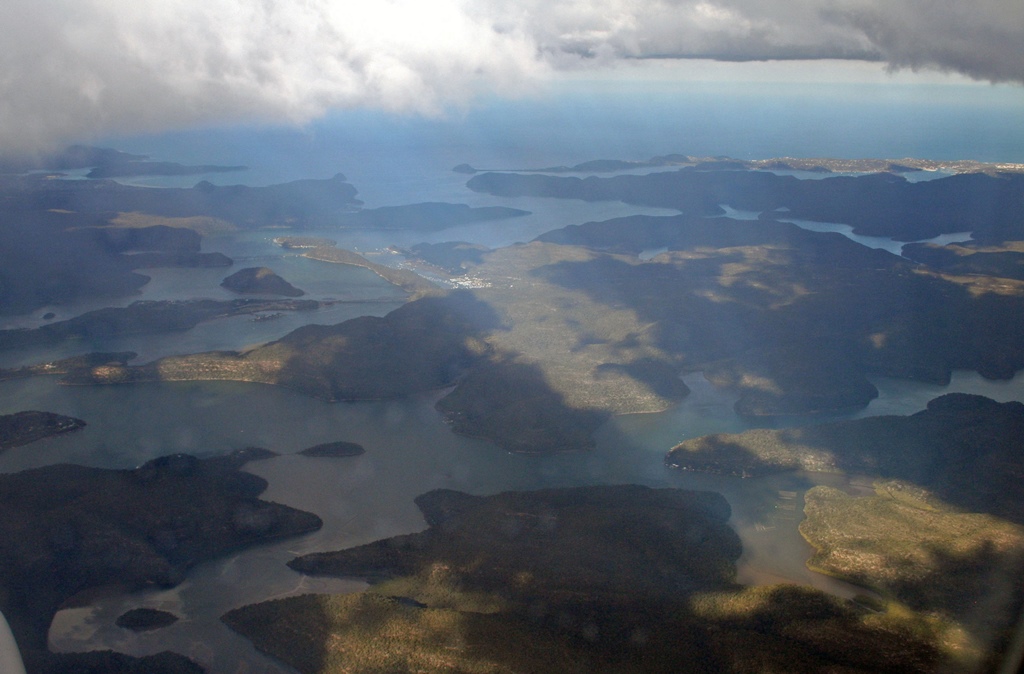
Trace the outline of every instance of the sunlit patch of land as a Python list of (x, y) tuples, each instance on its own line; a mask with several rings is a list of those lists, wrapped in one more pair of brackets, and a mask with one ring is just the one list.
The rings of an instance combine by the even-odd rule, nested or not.
[(303, 556), (291, 564), (302, 572), (370, 578), (375, 584), (366, 592), (343, 596), (305, 596), (260, 603), (230, 611), (222, 619), (262, 649), (307, 674), (404, 671), (441, 672), (714, 672), (933, 671), (944, 659), (941, 626), (921, 622), (915, 614), (868, 607), (796, 586), (738, 587), (731, 582), (737, 541), (726, 525), (728, 506), (715, 494), (622, 485), (532, 492), (510, 492), (483, 498), (447, 491), (430, 492), (417, 500), (431, 528), (424, 533), (398, 537), (349, 550)]
[(945, 625), (950, 649), (976, 667), (1004, 645), (1020, 609), (1021, 574), (1024, 569), (1024, 527), (987, 514), (965, 512), (943, 503), (925, 490), (899, 481), (878, 481), (874, 496), (854, 497), (831, 487), (817, 486), (805, 494), (805, 519), (800, 526), (800, 532), (817, 550), (808, 563), (809, 568), (873, 589), (940, 625)]
[(1024, 525), (1024, 487), (1019, 479), (1024, 470), (1020, 454), (1020, 438), (1024, 436), (1024, 405), (1018, 402), (998, 403), (984, 397), (949, 393), (930, 402), (926, 410), (909, 416), (882, 416), (785, 429), (757, 429), (738, 434), (714, 434), (684, 441), (667, 453), (666, 464), (674, 468), (748, 476), (795, 470), (870, 475), (902, 480), (926, 487), (941, 499), (969, 512), (987, 512)]
[(320, 245), (307, 249), (303, 256), (314, 260), (362, 267), (372, 271), (385, 280), (399, 287), (414, 296), (431, 293), (438, 291), (438, 286), (418, 274), (409, 270), (390, 267), (372, 262), (357, 253), (333, 246)]

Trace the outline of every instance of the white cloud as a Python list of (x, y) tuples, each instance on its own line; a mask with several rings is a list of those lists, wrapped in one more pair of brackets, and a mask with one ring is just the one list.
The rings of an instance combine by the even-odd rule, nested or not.
[(944, 70), (995, 81), (1024, 82), (1024, 2), (1013, 0), (665, 0), (183, 0), (143, 3), (126, 0), (5, 0), (0, 7), (0, 154), (31, 151), (103, 133), (158, 130), (196, 124), (252, 120), (304, 122), (337, 107), (367, 106), (430, 113), (465, 103), (482, 92), (516, 94), (553, 71), (586, 68), (637, 58), (709, 58), (730, 61), (781, 59), (876, 59), (897, 68)]

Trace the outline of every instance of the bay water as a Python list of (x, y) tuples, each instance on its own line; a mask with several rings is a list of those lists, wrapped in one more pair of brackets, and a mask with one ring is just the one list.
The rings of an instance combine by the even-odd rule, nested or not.
[[(622, 483), (714, 490), (725, 494), (733, 508), (732, 523), (745, 544), (738, 572), (741, 583), (799, 582), (850, 597), (856, 589), (808, 571), (804, 565), (810, 551), (797, 532), (805, 489), (824, 482), (859, 490), (858, 476), (790, 475), (746, 480), (666, 470), (664, 452), (683, 439), (715, 432), (737, 432), (750, 426), (731, 409), (735, 399), (695, 374), (684, 379), (693, 392), (677, 407), (664, 413), (615, 417), (598, 431), (595, 451), (547, 456), (511, 455), (484, 441), (454, 435), (433, 408), (444, 390), (396, 401), (326, 404), (277, 387), (225, 382), (158, 383), (119, 387), (64, 387), (47, 378), (0, 382), (0, 413), (40, 408), (86, 419), (88, 426), (76, 434), (48, 439), (0, 454), (0, 472), (11, 472), (63, 462), (127, 469), (159, 456), (180, 451), (209, 457), (247, 446), (267, 447), (281, 455), (245, 467), (269, 481), (264, 498), (314, 512), (326, 521), (322, 531), (262, 546), (199, 566), (175, 589), (99, 594), (85, 606), (60, 611), (50, 632), (52, 648), (64, 651), (110, 648), (138, 655), (170, 649), (189, 655), (214, 672), (282, 673), (290, 668), (263, 656), (218, 622), (221, 613), (241, 605), (296, 593), (357, 591), (361, 582), (300, 577), (284, 565), (296, 554), (344, 548), (424, 528), (414, 497), (440, 486), (483, 495), (511, 489)], [(465, 162), (484, 169), (567, 165), (598, 158), (641, 159), (674, 152), (754, 158), (777, 156), (898, 157), (1024, 161), (1024, 125), (1010, 125), (1016, 92), (970, 89), (988, 100), (975, 106), (949, 89), (919, 90), (915, 105), (866, 86), (835, 99), (798, 88), (734, 90), (706, 83), (682, 91), (659, 85), (629, 99), (587, 88), (537, 99), (485, 105), (438, 119), (406, 119), (362, 112), (340, 113), (303, 129), (231, 128), (108, 140), (116, 148), (183, 163), (246, 164), (248, 171), (200, 176), (220, 184), (267, 184), (344, 172), (369, 207), (431, 201), (510, 206), (531, 211), (529, 216), (426, 233), (324, 230), (302, 234), (326, 237), (386, 265), (402, 262), (388, 247), (459, 239), (494, 247), (525, 241), (556, 227), (635, 214), (670, 214), (668, 210), (545, 199), (501, 199), (471, 192), (453, 166)], [(239, 349), (276, 338), (305, 323), (335, 323), (359, 315), (381, 315), (401, 304), (401, 294), (367, 270), (309, 260), (280, 249), (272, 240), (282, 232), (246, 232), (203, 239), (204, 252), (222, 251), (242, 266), (269, 266), (314, 298), (346, 300), (313, 313), (288, 313), (276, 320), (218, 319), (177, 335), (133, 336), (83, 345), (0, 353), (0, 366), (8, 367), (91, 350), (134, 350), (142, 362), (164, 355), (215, 349)], [(1024, 381), (989, 382), (972, 373), (958, 371), (949, 387), (877, 378), (880, 397), (854, 416), (914, 413), (935, 396), (954, 390), (981, 393), (999, 400), (1024, 400)], [(152, 279), (137, 297), (52, 308), (64, 319), (85, 310), (142, 299), (231, 298), (218, 284), (231, 270), (147, 270)], [(139, 635), (113, 626), (119, 613), (140, 606), (168, 609), (183, 619), (167, 628)], [(296, 454), (304, 447), (338, 440), (356, 441), (368, 449), (363, 456), (340, 459), (308, 458)], [(201, 177), (132, 179), (133, 183), (154, 186), (190, 185)], [(42, 324), (41, 312), (4, 321), (0, 327), (29, 327)], [(863, 241), (896, 251), (896, 241)], [(822, 420), (817, 418), (787, 418), (786, 425)]]

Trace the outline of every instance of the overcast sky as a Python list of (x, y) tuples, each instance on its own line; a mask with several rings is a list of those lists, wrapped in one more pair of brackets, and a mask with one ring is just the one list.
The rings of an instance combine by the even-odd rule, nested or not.
[[(637, 60), (668, 59), (694, 65), (700, 58), (739, 64), (775, 59), (790, 65), (774, 72), (850, 73), (850, 63), (876, 75), (887, 69), (957, 76), (1018, 86), (1024, 85), (1024, 0), (360, 0), (162, 0), (145, 4), (132, 0), (4, 0), (0, 5), (0, 153), (29, 152), (104, 134), (160, 130), (238, 121), (305, 122), (335, 108), (373, 107), (416, 114), (438, 114), (449, 107), (469, 104), (481, 94), (522, 95), (569, 75), (603, 77), (638, 72)], [(742, 79), (744, 68), (738, 66), (707, 70)]]

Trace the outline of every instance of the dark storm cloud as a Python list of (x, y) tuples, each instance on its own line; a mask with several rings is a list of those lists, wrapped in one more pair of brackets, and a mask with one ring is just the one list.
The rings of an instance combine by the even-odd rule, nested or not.
[(31, 151), (103, 133), (160, 130), (198, 124), (247, 121), (304, 122), (333, 108), (358, 106), (430, 113), (463, 103), (486, 91), (514, 96), (555, 71), (607, 66), (623, 59), (667, 58), (727, 60), (853, 59), (885, 62), (894, 68), (937, 69), (993, 81), (1024, 82), (1024, 2), (1017, 0), (524, 0), (379, 0), (371, 1), (311, 0), (301, 3), (282, 0), (164, 0), (158, 3), (135, 3), (124, 0), (5, 0), (0, 6), (0, 154)]

